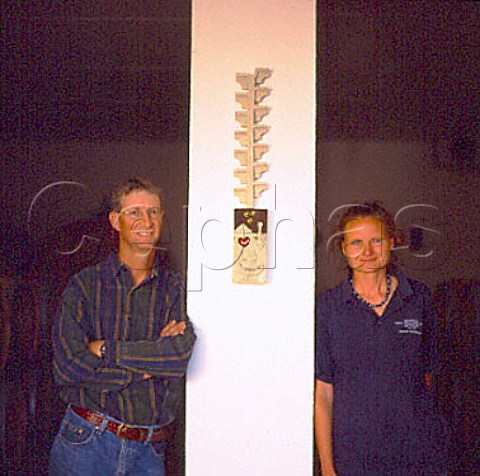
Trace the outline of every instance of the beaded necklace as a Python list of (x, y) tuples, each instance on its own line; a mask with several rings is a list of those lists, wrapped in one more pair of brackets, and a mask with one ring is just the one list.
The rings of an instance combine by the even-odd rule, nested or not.
[(385, 298), (381, 302), (377, 304), (373, 304), (365, 300), (355, 289), (353, 285), (353, 279), (351, 275), (348, 279), (348, 281), (352, 290), (352, 294), (361, 302), (362, 302), (368, 306), (372, 309), (379, 307), (382, 307), (388, 301), (391, 291), (391, 287), (392, 281), (389, 273), (386, 274), (387, 282), (387, 286)]

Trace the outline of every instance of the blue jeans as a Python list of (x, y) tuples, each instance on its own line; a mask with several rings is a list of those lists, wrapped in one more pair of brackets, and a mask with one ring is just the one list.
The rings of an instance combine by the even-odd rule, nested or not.
[(106, 475), (124, 476), (146, 475), (165, 476), (164, 458), (166, 442), (143, 443), (120, 438), (104, 428), (107, 422), (105, 418), (99, 428), (88, 422), (68, 408), (52, 447), (50, 455), (49, 472), (51, 476), (67, 476)]

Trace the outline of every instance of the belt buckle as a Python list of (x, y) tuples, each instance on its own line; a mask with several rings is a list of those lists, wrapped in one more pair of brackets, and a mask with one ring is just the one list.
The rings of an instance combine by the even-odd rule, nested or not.
[(124, 428), (127, 429), (128, 427), (129, 426), (123, 423), (120, 423), (117, 428), (116, 432), (116, 436), (121, 437), (121, 433)]
[[(144, 441), (145, 437), (145, 436), (144, 432), (140, 429), (134, 426), (129, 425), (124, 423), (120, 423), (117, 428), (116, 431), (116, 436), (122, 438), (122, 432), (125, 430), (135, 430), (136, 434), (140, 435), (137, 438), (132, 438), (136, 440), (140, 437), (139, 441)], [(133, 437), (128, 438), (127, 436), (127, 440)]]

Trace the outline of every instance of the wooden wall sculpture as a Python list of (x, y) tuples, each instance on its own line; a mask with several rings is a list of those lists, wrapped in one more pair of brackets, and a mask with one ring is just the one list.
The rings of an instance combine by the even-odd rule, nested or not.
[(240, 104), (241, 110), (235, 112), (235, 118), (241, 128), (234, 133), (234, 137), (240, 144), (241, 148), (234, 151), (234, 158), (240, 163), (240, 167), (235, 168), (234, 175), (242, 185), (234, 188), (234, 193), (246, 208), (235, 210), (233, 283), (243, 284), (265, 284), (267, 279), (267, 210), (254, 208), (254, 202), (263, 192), (269, 188), (268, 183), (258, 180), (268, 169), (268, 164), (262, 160), (264, 155), (269, 149), (268, 145), (262, 142), (263, 136), (269, 131), (269, 127), (261, 122), (269, 114), (270, 108), (262, 104), (263, 100), (271, 94), (271, 90), (262, 84), (272, 75), (272, 70), (267, 68), (256, 68), (253, 74), (241, 73), (236, 73), (236, 81), (241, 85), (241, 91), (235, 93), (235, 100)]

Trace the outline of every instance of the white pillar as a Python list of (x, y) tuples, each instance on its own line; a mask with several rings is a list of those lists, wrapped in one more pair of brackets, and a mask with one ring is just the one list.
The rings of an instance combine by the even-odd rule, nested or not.
[[(309, 475), (312, 471), (312, 414), (313, 392), (314, 302), (315, 134), (315, 2), (306, 0), (193, 0), (189, 202), (188, 259), (188, 311), (197, 329), (198, 341), (188, 374), (187, 397), (186, 469), (188, 476), (276, 476)], [(263, 103), (272, 109), (263, 121), (271, 130), (262, 140), (271, 147), (264, 158), (271, 169), (261, 177), (271, 186), (256, 202), (254, 207), (268, 209), (268, 281), (263, 285), (232, 284), (233, 236), (233, 209), (242, 207), (232, 191), (239, 184), (232, 174), (237, 164), (232, 153), (239, 145), (234, 138), (234, 130), (239, 129), (234, 112), (240, 109), (234, 95), (240, 88), (235, 79), (236, 73), (252, 73), (256, 67), (269, 67), (274, 73), (265, 83), (273, 92)]]

